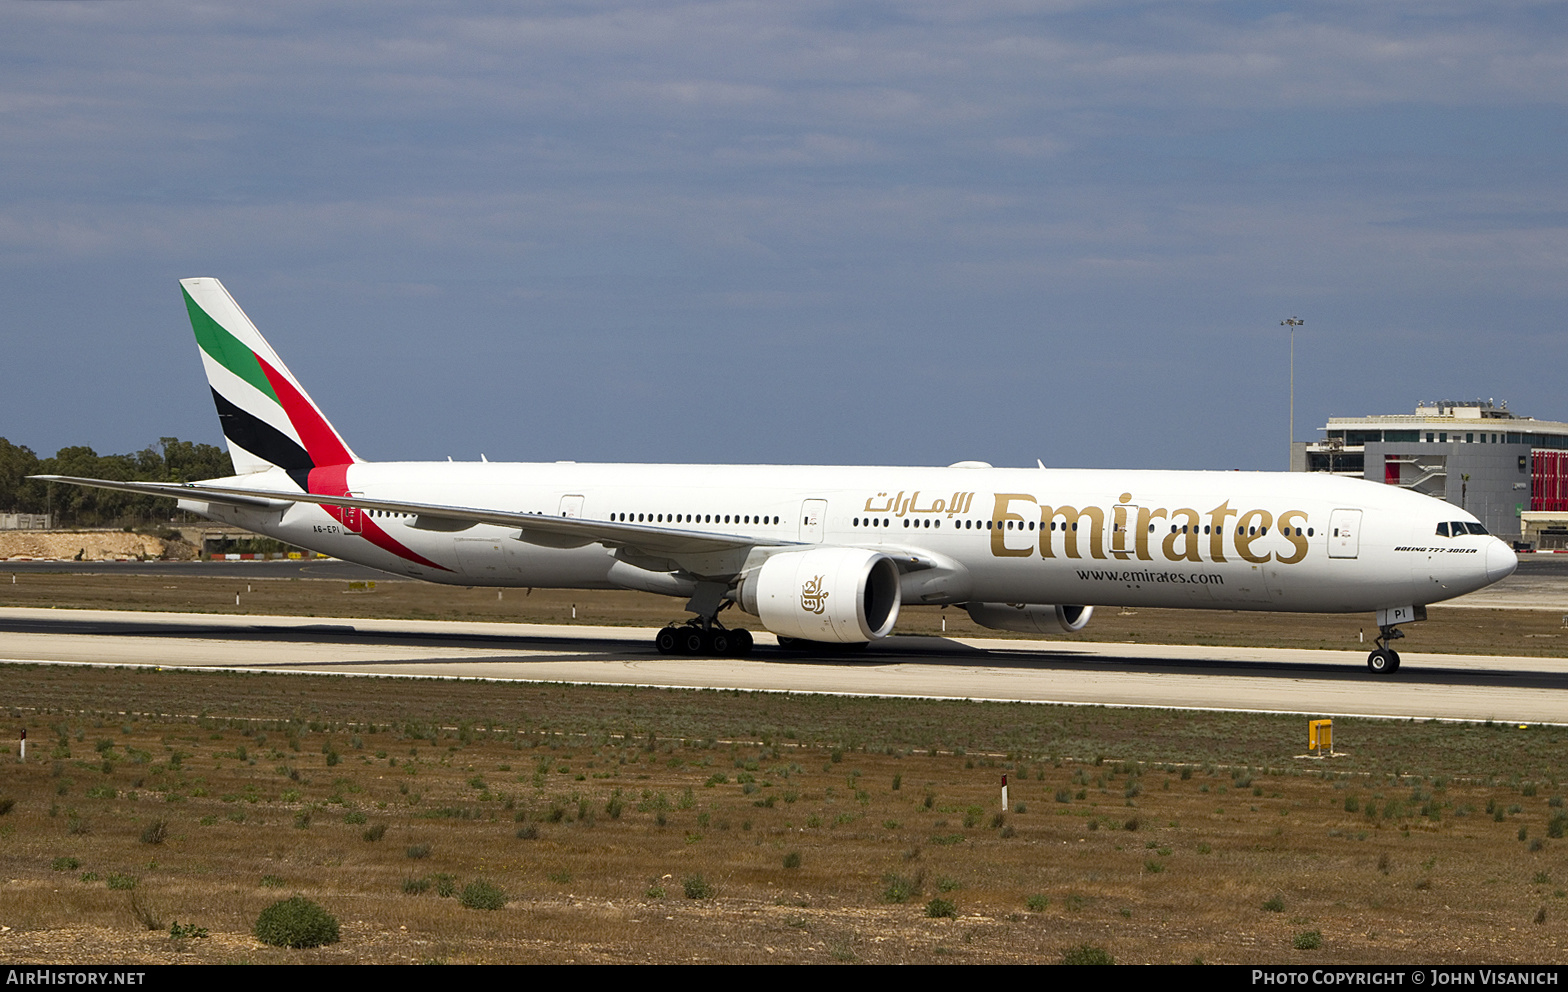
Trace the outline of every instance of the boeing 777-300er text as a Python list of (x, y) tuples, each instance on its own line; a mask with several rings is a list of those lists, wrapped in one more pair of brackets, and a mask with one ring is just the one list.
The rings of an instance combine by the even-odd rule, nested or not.
[(1367, 662), (1374, 674), (1397, 671), (1399, 624), (1425, 618), (1426, 605), (1477, 590), (1514, 572), (1516, 555), (1465, 510), (1396, 486), (1315, 474), (994, 468), (980, 461), (928, 467), (506, 463), (376, 463), (358, 459), (217, 279), (183, 279), (186, 304), (237, 476), (185, 484), (147, 484), (46, 475), (54, 481), (174, 497), (186, 510), (309, 549), (393, 573), (447, 584), (641, 590), (684, 598), (693, 618), (660, 630), (656, 647), (664, 653), (745, 654), (753, 637), (719, 622), (720, 611), (734, 604), (787, 644), (867, 644), (890, 634), (903, 604), (958, 605), (985, 627), (1034, 633), (1082, 629), (1098, 606), (1376, 614), (1379, 636)]

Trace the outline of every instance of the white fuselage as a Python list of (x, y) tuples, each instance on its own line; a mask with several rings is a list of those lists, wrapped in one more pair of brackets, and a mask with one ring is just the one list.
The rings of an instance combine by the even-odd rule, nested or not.
[[(942, 582), (905, 580), (905, 603), (979, 602), (1349, 612), (1433, 603), (1476, 590), (1512, 572), (1517, 560), (1504, 543), (1485, 534), (1439, 535), (1438, 524), (1476, 519), (1450, 504), (1392, 486), (1311, 474), (968, 468), (466, 463), (356, 463), (347, 470), (348, 490), (368, 498), (619, 521), (753, 539), (760, 545), (823, 545), (920, 554), (944, 564)], [(466, 585), (584, 588), (618, 588), (615, 552), (598, 543), (575, 548), (546, 547), (520, 538), (518, 528), (478, 524), (459, 529), (422, 529), (416, 516), (365, 510), (342, 521), (320, 506), (300, 503), (270, 511), (182, 500), (182, 507), (335, 557), (426, 580)], [(270, 473), (256, 489), (285, 489), (281, 473)]]

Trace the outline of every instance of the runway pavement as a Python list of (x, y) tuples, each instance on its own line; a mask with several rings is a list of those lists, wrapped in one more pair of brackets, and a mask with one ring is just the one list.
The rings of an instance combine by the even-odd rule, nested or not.
[(865, 651), (816, 657), (782, 651), (770, 635), (757, 634), (758, 649), (747, 659), (664, 657), (652, 648), (652, 629), (424, 621), (199, 615), (0, 608), (0, 661), (176, 666), (383, 676), (452, 677), (1092, 704), (1392, 717), (1568, 723), (1568, 660), (1515, 657), (1473, 657), (1406, 652), (1398, 675), (1377, 677), (1367, 672), (1361, 652), (892, 636)]

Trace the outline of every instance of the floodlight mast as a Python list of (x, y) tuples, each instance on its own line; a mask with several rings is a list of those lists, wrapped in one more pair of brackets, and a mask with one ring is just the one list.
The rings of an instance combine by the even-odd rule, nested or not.
[(1290, 346), (1289, 418), (1288, 438), (1287, 451), (1287, 470), (1291, 469), (1291, 461), (1293, 457), (1294, 431), (1294, 331), (1296, 327), (1304, 325), (1304, 320), (1296, 317), (1291, 317), (1280, 322), (1281, 326), (1289, 327)]

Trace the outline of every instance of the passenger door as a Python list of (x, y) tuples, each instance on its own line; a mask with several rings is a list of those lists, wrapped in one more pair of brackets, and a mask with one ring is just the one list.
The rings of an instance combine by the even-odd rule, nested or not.
[(1359, 537), (1362, 511), (1354, 509), (1337, 509), (1331, 511), (1329, 525), (1329, 558), (1357, 559), (1359, 550)]
[(800, 514), (801, 520), (799, 532), (799, 540), (805, 543), (820, 543), (824, 540), (827, 505), (827, 501), (822, 499), (811, 499), (803, 502)]

